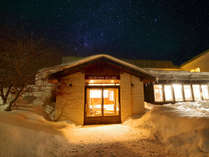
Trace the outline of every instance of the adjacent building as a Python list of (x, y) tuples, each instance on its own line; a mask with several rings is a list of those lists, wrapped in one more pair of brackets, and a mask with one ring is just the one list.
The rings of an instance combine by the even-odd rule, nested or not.
[(197, 56), (188, 61), (181, 65), (181, 68), (184, 70), (192, 72), (209, 72), (209, 50), (207, 50), (201, 53)]

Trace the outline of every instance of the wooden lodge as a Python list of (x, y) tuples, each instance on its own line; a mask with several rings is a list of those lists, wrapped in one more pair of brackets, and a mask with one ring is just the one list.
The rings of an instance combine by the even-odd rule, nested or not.
[[(167, 61), (154, 61), (147, 62), (138, 60), (138, 61), (123, 60), (104, 54), (100, 54), (84, 58), (80, 58), (54, 67), (47, 68), (41, 71), (42, 77), (55, 86), (56, 116), (60, 116), (60, 120), (70, 120), (78, 124), (94, 124), (117, 123), (124, 122), (129, 117), (136, 114), (144, 114), (144, 101), (156, 104), (161, 104), (188, 101), (192, 101), (209, 100), (209, 73), (193, 73), (184, 71), (180, 68), (172, 65), (172, 63)], [(154, 67), (150, 67), (153, 62), (156, 66)]]

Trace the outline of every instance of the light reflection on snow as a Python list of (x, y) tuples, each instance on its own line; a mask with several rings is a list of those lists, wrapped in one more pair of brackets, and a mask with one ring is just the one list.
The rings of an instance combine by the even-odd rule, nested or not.
[(173, 104), (167, 104), (164, 106), (169, 107), (176, 109), (182, 114), (186, 116), (197, 117), (209, 117), (209, 101), (200, 101), (198, 102), (184, 102)]

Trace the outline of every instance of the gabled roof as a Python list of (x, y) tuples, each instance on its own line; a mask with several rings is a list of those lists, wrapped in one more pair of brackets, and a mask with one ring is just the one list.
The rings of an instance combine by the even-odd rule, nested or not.
[(88, 57), (84, 58), (68, 63), (63, 64), (48, 68), (43, 69), (39, 71), (39, 74), (43, 73), (42, 74), (42, 78), (50, 77), (54, 77), (56, 74), (64, 72), (66, 70), (73, 69), (80, 66), (84, 66), (89, 63), (96, 60), (103, 59), (104, 59), (113, 63), (121, 66), (129, 71), (129, 70), (135, 74), (135, 75), (142, 76), (142, 75), (146, 78), (153, 80), (155, 79), (150, 73), (143, 69), (127, 62), (114, 57), (106, 54), (97, 54), (99, 55), (95, 55)]
[(208, 49), (204, 51), (198, 55), (187, 61), (182, 64), (181, 63), (181, 67), (199, 58), (203, 56), (208, 53), (209, 53), (209, 49)]
[[(175, 69), (181, 69), (178, 66), (174, 65), (172, 61), (166, 60), (151, 60), (135, 59), (120, 59), (122, 60), (135, 65), (141, 68), (158, 68)], [(80, 60), (81, 58), (82, 60), (82, 57), (72, 56), (67, 56), (62, 58), (62, 63), (67, 63)]]

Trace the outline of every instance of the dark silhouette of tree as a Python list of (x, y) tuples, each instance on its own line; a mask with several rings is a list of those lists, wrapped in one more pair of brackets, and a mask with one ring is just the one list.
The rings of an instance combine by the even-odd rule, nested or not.
[(60, 62), (60, 57), (59, 53), (53, 52), (52, 48), (41, 39), (36, 39), (30, 36), (26, 36), (22, 37), (15, 36), (15, 33), (10, 33), (13, 31), (5, 31), (1, 30), (0, 35), (0, 96), (2, 99), (4, 104), (8, 103), (7, 111), (11, 111), (12, 108), (17, 100), (24, 92), (29, 90), (31, 84), (34, 84), (35, 80), (35, 75), (39, 69), (61, 63)]

